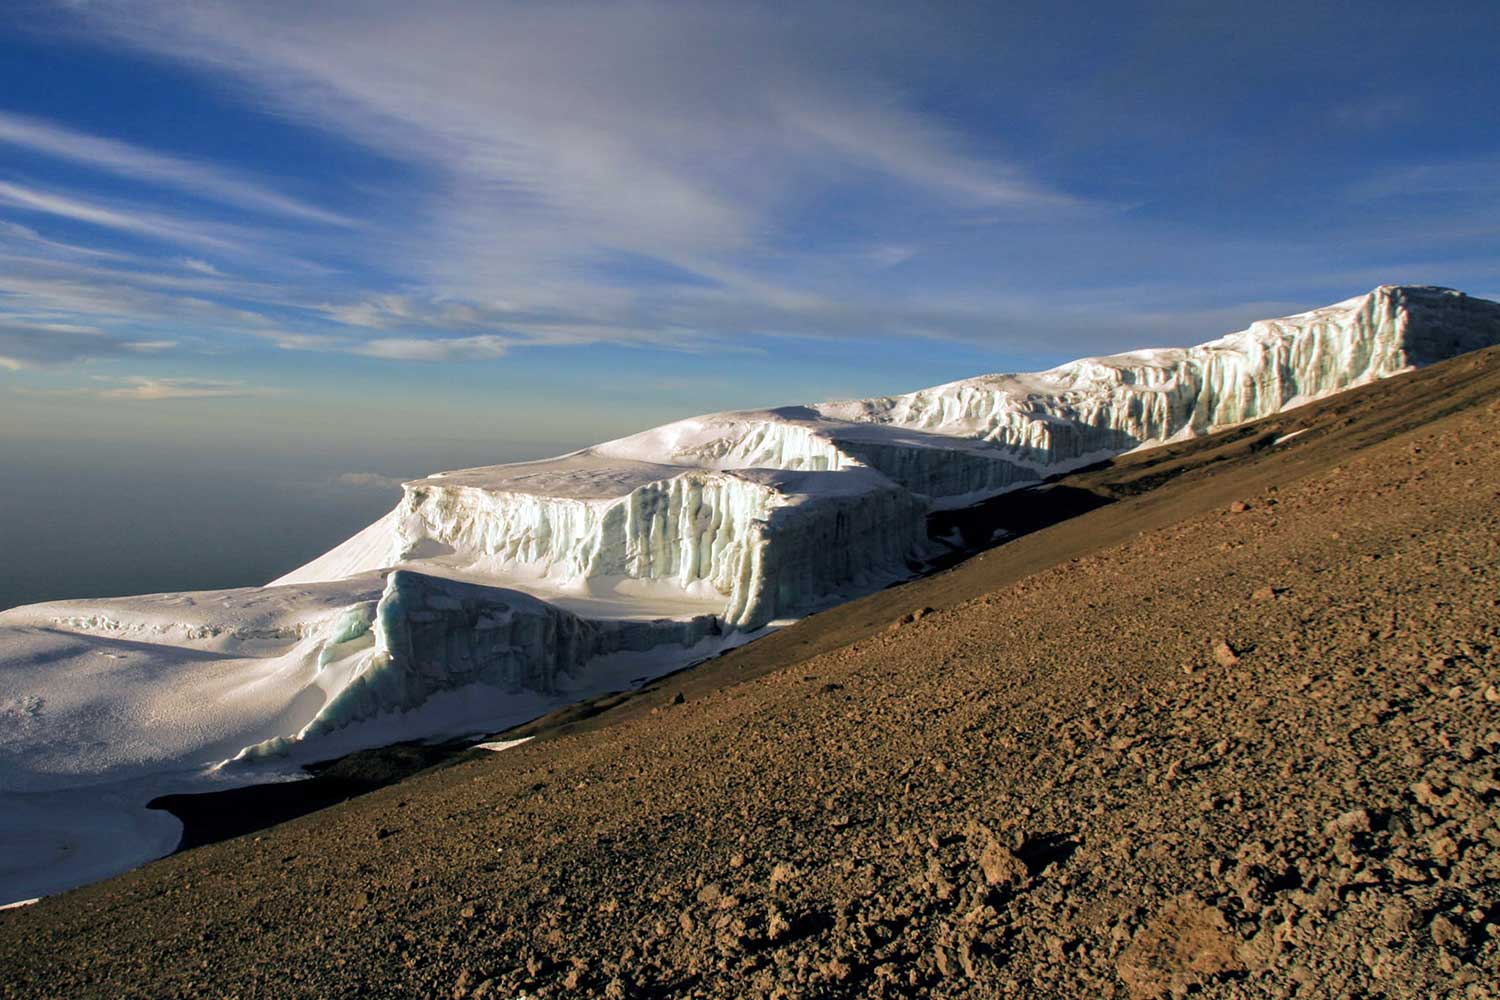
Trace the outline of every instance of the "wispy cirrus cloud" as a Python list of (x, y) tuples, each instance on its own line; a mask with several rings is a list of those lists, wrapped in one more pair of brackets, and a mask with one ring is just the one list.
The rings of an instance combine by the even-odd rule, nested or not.
[(16, 223), (0, 220), (0, 247), (9, 244), (24, 246), (30, 253), (57, 254), (70, 257), (81, 257), (116, 260), (125, 259), (124, 255), (78, 244), (45, 237), (34, 228)]
[(98, 326), (42, 318), (32, 319), (0, 316), (0, 366), (12, 371), (18, 371), (24, 368), (55, 365), (93, 358), (137, 355), (165, 350), (175, 345), (171, 341), (112, 337)]
[[(175, 62), (252, 123), (276, 122), (280, 137), (315, 136), (379, 166), (354, 182), (314, 154), (274, 163), (275, 181), (178, 150), (172, 154), (50, 120), (0, 111), (0, 145), (135, 182), (137, 190), (74, 188), (77, 170), (46, 179), (0, 177), (0, 208), (30, 213), (0, 237), (59, 267), (0, 276), (0, 312), (97, 322), (112, 341), (174, 339), (186, 350), (230, 340), (407, 362), (511, 360), (527, 348), (614, 344), (675, 351), (766, 350), (765, 338), (930, 339), (1033, 352), (1065, 338), (1082, 351), (1202, 338), (1203, 302), (1182, 293), (1189, 283), (1216, 289), (1222, 303), (1276, 298), (1307, 306), (1305, 274), (1327, 264), (1330, 246), (1367, 250), (1361, 269), (1392, 271), (1390, 260), (1436, 259), (1439, 239), (1484, 240), (1485, 157), (1446, 173), (1406, 157), (1359, 157), (1358, 167), (1313, 193), (1263, 130), (1275, 116), (1241, 115), (1229, 149), (1200, 118), (1223, 69), (1162, 13), (1078, 28), (1101, 44), (1087, 74), (1035, 57), (1034, 32), (1062, 20), (1050, 4), (955, 6), (936, 17), (926, 5), (812, 2), (790, 12), (727, 2), (429, 3), (364, 0), (168, 3), (163, 0), (96, 0), (59, 6), (59, 18), (86, 40)], [(1320, 102), (1313, 117), (1325, 126), (1348, 110), (1375, 134), (1388, 112), (1431, 113), (1422, 95), (1368, 87), (1364, 72), (1356, 89)], [(1391, 213), (1406, 191), (1454, 192), (1444, 224), (1404, 209), (1394, 222), (1326, 207), (1376, 200)], [(1260, 25), (1228, 13), (1217, 19), (1250, 52), (1277, 51), (1292, 24)], [(157, 244), (112, 246), (93, 232), (134, 234)], [(1238, 100), (1262, 84), (1260, 71), (1232, 84)], [(167, 211), (151, 193), (184, 194)], [(211, 202), (243, 213), (195, 212)]]
[(125, 142), (89, 134), (35, 118), (0, 111), (0, 144), (26, 149), (159, 186), (190, 192), (205, 198), (250, 209), (328, 225), (350, 226), (352, 221), (339, 214), (279, 192), (227, 170), (153, 152)]
[(182, 244), (194, 244), (232, 251), (240, 250), (243, 244), (225, 235), (213, 235), (191, 221), (177, 219), (157, 213), (116, 208), (73, 196), (8, 182), (0, 181), (0, 204), (32, 212), (55, 216), (74, 221)]
[(517, 342), (495, 335), (475, 335), (464, 337), (405, 338), (383, 337), (357, 343), (350, 348), (352, 353), (389, 360), (434, 362), (464, 360), (484, 360), (502, 358)]
[(177, 263), (186, 270), (212, 277), (224, 277), (223, 272), (209, 262), (195, 258), (180, 258)]
[[(174, 5), (127, 1), (91, 4), (82, 14), (91, 29), (239, 80), (271, 111), (295, 117), (420, 167), (426, 183), (412, 195), (421, 213), (385, 239), (405, 266), (404, 282), (422, 297), (523, 315), (570, 314), (569, 327), (591, 327), (593, 339), (668, 322), (648, 314), (673, 294), (640, 295), (631, 285), (599, 281), (598, 263), (622, 252), (667, 264), (717, 287), (725, 299), (787, 297), (786, 259), (827, 252), (826, 234), (789, 223), (810, 192), (843, 191), (871, 201), (861, 216), (875, 226), (894, 200), (936, 223), (984, 213), (1086, 213), (1089, 205), (988, 148), (981, 151), (947, 118), (925, 112), (904, 88), (903, 77), (947, 42), (918, 11), (880, 13), (850, 37), (848, 10), (834, 4), (788, 20), (730, 4), (477, 5), (445, 2), (420, 10), (396, 3), (198, 4), (186, 12)], [(398, 330), (406, 320), (373, 294), (335, 305), (328, 318), (345, 325)], [(850, 273), (877, 266), (849, 254)], [(872, 246), (893, 242), (872, 232)]]
[(1500, 196), (1500, 155), (1477, 158), (1450, 158), (1435, 162), (1383, 169), (1351, 186), (1347, 194), (1353, 200), (1374, 202), (1408, 198), (1482, 196), (1492, 201)]
[(274, 395), (275, 390), (249, 385), (241, 381), (180, 378), (167, 378), (148, 376), (130, 376), (111, 380), (119, 384), (100, 389), (95, 394), (105, 399), (139, 401), (152, 401), (233, 398)]

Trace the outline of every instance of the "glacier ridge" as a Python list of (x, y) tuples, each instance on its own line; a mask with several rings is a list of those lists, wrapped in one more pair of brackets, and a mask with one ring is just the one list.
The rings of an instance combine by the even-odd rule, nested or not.
[[(840, 471), (765, 468), (722, 471), (636, 462), (602, 462), (594, 455), (573, 455), (547, 463), (468, 470), (405, 484), (402, 502), (378, 530), (380, 543), (361, 538), (274, 582), (277, 586), (315, 582), (325, 573), (357, 575), (394, 565), (526, 588), (541, 580), (560, 590), (586, 590), (594, 580), (638, 580), (661, 584), (681, 592), (717, 595), (716, 614), (730, 624), (750, 630), (804, 610), (815, 596), (886, 583), (910, 574), (909, 559), (923, 543), (923, 501), (871, 469), (846, 463)], [(571, 495), (557, 495), (560, 483)]]
[(1282, 409), (1496, 342), (1497, 305), (1444, 288), (1383, 286), (1365, 295), (1287, 318), (1258, 321), (1247, 329), (1195, 347), (1150, 349), (1071, 362), (1040, 373), (979, 376), (899, 396), (821, 404), (816, 411), (826, 419), (908, 428), (990, 444), (1040, 470), (1099, 452), (1118, 452), (1183, 436), (1204, 434), (1275, 413)]
[[(1133, 449), (1215, 431), (1498, 340), (1500, 306), (1447, 289), (1384, 285), (1363, 296), (1282, 319), (1266, 320), (1196, 347), (1150, 349), (1076, 361), (1039, 373), (985, 375), (897, 396), (705, 415), (676, 422), (550, 460), (448, 472), (406, 484), (398, 510), (367, 530), (382, 540), (377, 547), (361, 536), (275, 582), (311, 582), (395, 565), (518, 586), (584, 590), (595, 581), (633, 579), (720, 601), (717, 611), (727, 624), (753, 628), (814, 605), (827, 596), (901, 576), (928, 551), (921, 520), (927, 510), (971, 502)], [(859, 552), (830, 554), (816, 547), (854, 544)]]

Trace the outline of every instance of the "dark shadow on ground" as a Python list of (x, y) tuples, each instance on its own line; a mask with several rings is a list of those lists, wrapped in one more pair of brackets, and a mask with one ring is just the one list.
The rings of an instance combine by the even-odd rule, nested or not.
[(425, 769), (451, 764), (471, 752), (469, 742), (437, 744), (404, 743), (357, 752), (335, 760), (306, 765), (312, 777), (300, 780), (252, 785), (214, 792), (160, 796), (150, 801), (146, 807), (167, 811), (183, 822), (184, 830), (177, 852), (258, 831), (405, 779)]
[(965, 508), (934, 511), (928, 515), (927, 529), (929, 536), (955, 546), (955, 550), (932, 561), (931, 570), (941, 570), (957, 564), (977, 552), (1083, 514), (1113, 502), (1115, 498), (1103, 493), (1059, 483), (1048, 483), (1003, 494)]

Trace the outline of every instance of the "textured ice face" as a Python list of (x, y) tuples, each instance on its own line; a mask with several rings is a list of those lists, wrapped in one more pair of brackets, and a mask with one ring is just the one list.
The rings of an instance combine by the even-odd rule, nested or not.
[(990, 445), (1033, 468), (1048, 470), (1081, 457), (1117, 452), (1190, 434), (1203, 434), (1274, 413), (1281, 409), (1498, 341), (1500, 306), (1443, 289), (1385, 286), (1359, 298), (1294, 316), (1258, 322), (1245, 330), (1196, 347), (1146, 350), (1072, 362), (1039, 374), (982, 376), (894, 397), (823, 404), (814, 408), (826, 419), (913, 429)]
[(706, 586), (724, 597), (722, 616), (733, 624), (755, 628), (851, 584), (890, 580), (906, 573), (905, 559), (918, 545), (923, 507), (911, 494), (867, 470), (786, 474), (779, 469), (727, 473), (693, 469), (637, 486), (618, 498), (590, 502), (425, 481), (407, 493), (400, 529), (402, 561), (420, 565), (420, 553), (443, 552), (460, 565), (518, 570), (570, 584), (600, 578), (623, 578), (664, 583), (683, 589)]
[[(384, 520), (378, 544), (358, 536), (346, 552), (337, 550), (277, 583), (304, 583), (326, 573), (359, 573), (396, 565), (520, 586), (539, 580), (556, 589), (581, 589), (598, 580), (637, 580), (688, 593), (720, 595), (714, 611), (730, 624), (751, 629), (799, 612), (839, 591), (883, 584), (908, 574), (907, 559), (922, 543), (924, 501), (874, 471), (854, 465), (836, 473), (758, 468), (728, 472), (656, 465), (649, 470), (664, 477), (643, 482), (608, 464), (586, 463), (573, 456), (549, 472), (529, 467), (518, 485), (509, 466), (407, 483), (401, 506)], [(593, 479), (585, 497), (534, 493), (538, 476), (551, 485), (572, 480), (581, 468), (603, 468), (609, 475), (607, 490)]]
[[(418, 708), (438, 693), (480, 684), (513, 692), (558, 693), (561, 681), (597, 657), (670, 645), (688, 648), (721, 631), (717, 620), (707, 615), (684, 621), (663, 620), (642, 622), (590, 621), (518, 591), (457, 582), (398, 569), (390, 574), (372, 617), (361, 607), (334, 621), (323, 650), (344, 650), (355, 658), (338, 687), (296, 737), (300, 740), (385, 714)], [(285, 738), (277, 738), (242, 752), (240, 759), (284, 753), (290, 744)], [(350, 648), (368, 634), (374, 642)], [(320, 660), (325, 666), (341, 657)]]
[(502, 582), (577, 588), (592, 580), (626, 578), (719, 597), (726, 622), (753, 627), (802, 610), (832, 594), (900, 576), (923, 541), (922, 514), (931, 507), (965, 503), (1154, 442), (1211, 432), (1500, 339), (1500, 306), (1443, 289), (1387, 287), (1336, 305), (1252, 326), (1198, 347), (1158, 349), (1076, 361), (1041, 373), (980, 376), (899, 396), (709, 415), (676, 422), (552, 460), (460, 471), (408, 484), (402, 505), (380, 525), (280, 581), (307, 581), (396, 564)]
[(402, 504), (402, 559), (444, 549), (503, 565), (565, 580), (620, 576), (674, 581), (683, 586), (710, 579), (721, 592), (729, 591), (753, 541), (753, 524), (765, 518), (776, 498), (768, 488), (732, 475), (694, 470), (661, 469), (665, 477), (633, 485), (620, 496), (588, 498), (517, 492), (507, 483), (471, 486), (436, 480), (408, 485)]

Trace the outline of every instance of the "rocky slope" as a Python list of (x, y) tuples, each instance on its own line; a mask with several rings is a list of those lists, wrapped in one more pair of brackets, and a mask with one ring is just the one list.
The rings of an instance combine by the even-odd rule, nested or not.
[(1500, 496), (1500, 351), (1487, 351), (1392, 380), (1187, 451), (1136, 457), (1073, 480), (1073, 489), (1113, 494), (1114, 503), (998, 548), (952, 572), (822, 614), (591, 719), (559, 720), (535, 742), (443, 769), (259, 834), (183, 853), (113, 880), (0, 915), (0, 991), (6, 996), (898, 997), (1411, 996), (1493, 997), (1500, 968)]

